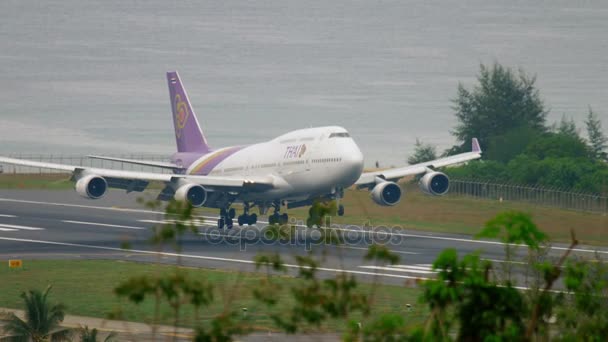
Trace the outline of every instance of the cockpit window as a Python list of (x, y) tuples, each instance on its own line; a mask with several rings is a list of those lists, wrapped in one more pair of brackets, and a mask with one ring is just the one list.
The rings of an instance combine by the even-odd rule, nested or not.
[(340, 137), (350, 137), (349, 133), (347, 132), (341, 132), (337, 133), (331, 133), (329, 137), (329, 138)]

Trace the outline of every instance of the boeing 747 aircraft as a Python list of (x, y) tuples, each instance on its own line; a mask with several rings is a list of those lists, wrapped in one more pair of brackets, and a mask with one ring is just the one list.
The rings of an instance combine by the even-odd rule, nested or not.
[[(163, 182), (166, 186), (157, 197), (161, 200), (187, 200), (195, 207), (219, 208), (218, 228), (232, 228), (236, 212), (232, 205), (236, 203), (243, 203), (243, 212), (237, 219), (239, 225), (257, 223), (257, 215), (250, 210), (256, 206), (261, 214), (266, 214), (269, 209), (275, 209), (269, 217), (270, 224), (288, 222), (287, 213), (280, 213), (282, 207), (292, 208), (311, 205), (315, 199), (338, 200), (343, 197), (344, 189), (353, 186), (371, 190), (371, 199), (380, 206), (392, 206), (398, 203), (402, 196), (402, 190), (396, 182), (401, 178), (409, 175), (424, 174), (419, 183), (421, 190), (432, 195), (442, 195), (448, 192), (449, 178), (443, 173), (434, 169), (481, 158), (481, 151), (476, 138), (472, 142), (472, 151), (414, 165), (373, 172), (363, 172), (363, 155), (345, 128), (333, 126), (294, 130), (266, 142), (244, 146), (236, 146), (214, 149), (209, 146), (177, 72), (168, 72), (167, 77), (178, 152), (172, 155), (169, 163), (98, 156), (89, 157), (173, 170), (171, 174), (84, 167), (0, 157), (0, 163), (70, 171), (78, 194), (91, 199), (99, 199), (111, 188), (123, 189), (128, 192), (143, 191), (151, 181)], [(339, 205), (338, 215), (344, 215), (344, 207)]]

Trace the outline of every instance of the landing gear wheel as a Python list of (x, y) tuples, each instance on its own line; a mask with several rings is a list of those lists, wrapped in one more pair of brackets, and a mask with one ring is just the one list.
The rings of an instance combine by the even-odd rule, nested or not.
[(337, 212), (338, 216), (344, 216), (345, 210), (344, 206), (343, 205), (339, 205), (338, 210)]
[(218, 225), (217, 223), (218, 229), (223, 229), (225, 224), (224, 219), (220, 218), (219, 220), (218, 218)]
[(248, 216), (246, 215), (239, 215), (237, 221), (239, 226), (243, 226), (248, 220)]
[(233, 227), (233, 220), (231, 218), (227, 218), (226, 221), (226, 225), (227, 229), (232, 229)]
[(254, 214), (249, 215), (247, 222), (248, 225), (255, 225), (257, 222), (257, 214), (254, 213)]
[(269, 222), (271, 225), (275, 224), (279, 224), (279, 215), (278, 213), (274, 213), (268, 217), (269, 221)]
[(230, 219), (234, 219), (236, 215), (236, 212), (234, 208), (230, 208), (228, 211), (228, 215)]
[(281, 225), (286, 224), (287, 224), (288, 220), (288, 214), (286, 213), (284, 213), (280, 215), (279, 221)]

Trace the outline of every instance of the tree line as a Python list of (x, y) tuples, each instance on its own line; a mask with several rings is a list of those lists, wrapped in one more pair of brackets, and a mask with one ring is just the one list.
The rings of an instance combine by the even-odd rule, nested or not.
[[(535, 84), (536, 78), (528, 75), (522, 69), (515, 71), (496, 63), (491, 66), (481, 65), (476, 85), (469, 89), (460, 83), (452, 106), (458, 123), (451, 132), (455, 137), (458, 143), (443, 154), (448, 155), (469, 151), (471, 138), (478, 137), (483, 151), (482, 161), (446, 170), (451, 177), (537, 185), (597, 193), (608, 193), (608, 138), (602, 129), (602, 123), (597, 113), (589, 106), (585, 123), (586, 138), (582, 136), (580, 130), (573, 121), (564, 114), (560, 122), (549, 124), (547, 120), (548, 111)], [(407, 159), (410, 164), (437, 158), (435, 146), (417, 140), (414, 154)]]

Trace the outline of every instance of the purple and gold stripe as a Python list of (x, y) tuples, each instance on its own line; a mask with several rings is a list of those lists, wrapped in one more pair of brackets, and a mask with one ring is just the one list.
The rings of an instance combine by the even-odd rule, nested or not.
[(244, 148), (246, 146), (236, 146), (219, 150), (212, 153), (207, 157), (196, 164), (191, 170), (188, 174), (195, 175), (207, 175), (219, 164), (227, 158), (237, 152)]

